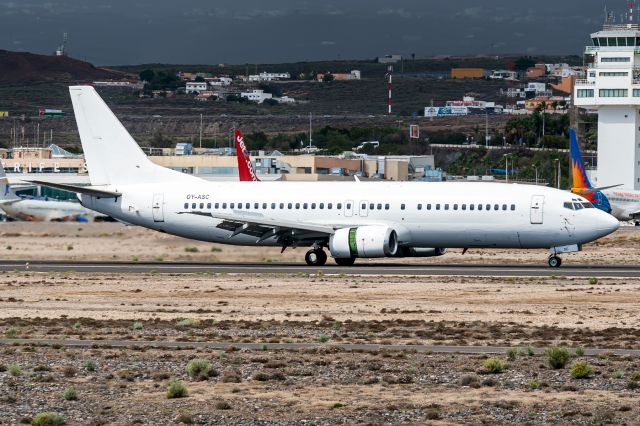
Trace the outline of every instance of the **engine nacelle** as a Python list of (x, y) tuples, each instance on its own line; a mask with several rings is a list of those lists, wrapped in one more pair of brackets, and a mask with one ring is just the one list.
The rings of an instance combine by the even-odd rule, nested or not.
[(331, 255), (335, 258), (350, 258), (354, 257), (367, 258), (374, 258), (394, 256), (398, 251), (398, 239), (396, 231), (388, 227), (382, 226), (363, 226), (357, 227), (339, 229), (330, 237), (329, 248)]
[(447, 253), (447, 248), (433, 248), (411, 247), (403, 247), (398, 253), (398, 257), (436, 257), (441, 256)]

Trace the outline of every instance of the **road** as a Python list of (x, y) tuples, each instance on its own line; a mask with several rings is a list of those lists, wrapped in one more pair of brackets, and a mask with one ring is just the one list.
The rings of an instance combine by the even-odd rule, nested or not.
[[(167, 341), (110, 340), (44, 339), (14, 339), (0, 338), (0, 345), (10, 346), (21, 345), (81, 347), (98, 348), (140, 348), (177, 349), (226, 350), (232, 347), (239, 349), (254, 350), (305, 350), (323, 348), (329, 349), (333, 348), (346, 351), (363, 351), (367, 352), (388, 351), (411, 351), (421, 353), (452, 353), (475, 354), (504, 354), (509, 347), (485, 346), (455, 346), (433, 345), (394, 345), (339, 343), (252, 343), (230, 342), (203, 342)], [(640, 356), (640, 350), (634, 349), (619, 349), (587, 348), (584, 354), (588, 356), (596, 356), (603, 353), (609, 353), (621, 356)], [(537, 354), (544, 354), (544, 348), (530, 348)]]
[(327, 275), (394, 275), (445, 276), (537, 277), (566, 276), (564, 277), (631, 278), (640, 276), (640, 265), (599, 265), (595, 266), (567, 265), (560, 268), (550, 268), (545, 265), (496, 265), (462, 264), (409, 265), (397, 263), (364, 263), (349, 267), (342, 267), (331, 264), (323, 267), (310, 267), (300, 263), (198, 263), (176, 262), (104, 262), (12, 260), (10, 261), (0, 261), (0, 271), (5, 272), (11, 271), (66, 272), (70, 271), (92, 273), (219, 273), (242, 274), (289, 274), (322, 272)]

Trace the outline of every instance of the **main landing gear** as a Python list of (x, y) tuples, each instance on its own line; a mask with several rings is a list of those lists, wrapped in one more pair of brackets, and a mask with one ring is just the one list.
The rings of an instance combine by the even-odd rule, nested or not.
[(548, 262), (549, 266), (553, 268), (558, 268), (561, 266), (562, 262), (561, 258), (557, 256), (554, 255), (549, 257)]
[(308, 266), (322, 266), (326, 264), (327, 258), (326, 254), (322, 248), (318, 248), (316, 249), (312, 249), (308, 251), (305, 255), (305, 260)]

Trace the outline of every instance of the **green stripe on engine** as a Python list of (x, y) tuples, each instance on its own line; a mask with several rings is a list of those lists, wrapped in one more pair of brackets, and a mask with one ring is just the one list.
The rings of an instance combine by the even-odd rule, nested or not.
[(349, 233), (349, 238), (348, 238), (350, 253), (352, 257), (356, 257), (357, 255), (357, 247), (356, 234), (357, 228), (350, 228)]

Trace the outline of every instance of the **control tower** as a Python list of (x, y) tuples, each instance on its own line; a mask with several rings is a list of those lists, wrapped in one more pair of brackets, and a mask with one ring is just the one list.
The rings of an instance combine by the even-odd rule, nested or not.
[(598, 186), (605, 186), (622, 184), (624, 188), (640, 190), (640, 25), (632, 23), (626, 24), (613, 24), (609, 19), (601, 31), (591, 34), (592, 45), (585, 48), (585, 63), (588, 67), (586, 80), (576, 80), (574, 92), (574, 106), (598, 110)]

